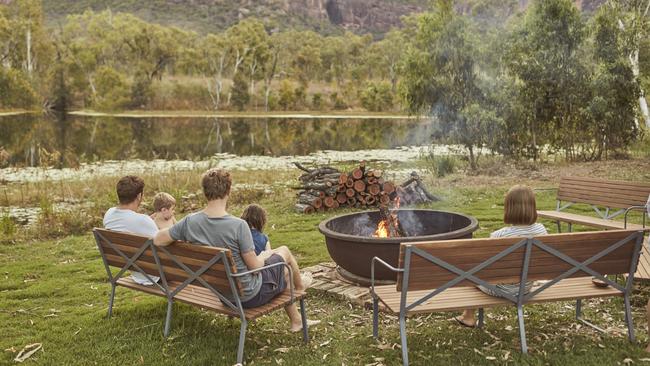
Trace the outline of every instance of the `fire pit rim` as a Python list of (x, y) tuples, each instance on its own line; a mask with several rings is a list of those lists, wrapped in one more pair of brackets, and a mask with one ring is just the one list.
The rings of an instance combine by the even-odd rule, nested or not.
[(410, 242), (434, 240), (440, 240), (457, 238), (461, 234), (472, 233), (478, 229), (478, 221), (475, 217), (455, 212), (427, 209), (400, 209), (396, 211), (419, 211), (439, 213), (450, 214), (464, 217), (470, 221), (469, 225), (457, 230), (453, 231), (436, 234), (391, 238), (383, 238), (346, 234), (334, 231), (326, 226), (328, 223), (334, 220), (350, 216), (356, 216), (376, 211), (372, 210), (362, 211), (339, 215), (325, 220), (321, 221), (319, 225), (319, 230), (323, 235), (337, 239), (350, 241), (354, 241), (358, 243), (371, 244), (382, 244), (380, 243), (392, 244), (404, 242)]

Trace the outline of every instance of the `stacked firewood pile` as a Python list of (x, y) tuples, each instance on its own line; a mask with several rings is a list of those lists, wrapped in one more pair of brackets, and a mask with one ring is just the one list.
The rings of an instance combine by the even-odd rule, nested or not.
[(403, 204), (409, 204), (425, 202), (437, 199), (425, 190), (419, 177), (412, 175), (406, 185), (396, 186), (393, 182), (385, 181), (383, 177), (384, 173), (380, 170), (367, 168), (365, 163), (361, 162), (358, 167), (349, 172), (341, 172), (337, 169), (328, 166), (311, 169), (305, 167), (298, 163), (293, 163), (304, 172), (299, 178), (300, 186), (294, 187), (300, 190), (298, 194), (298, 201), (294, 208), (300, 213), (310, 213), (334, 209), (341, 207), (358, 208), (365, 208), (386, 206), (397, 197), (401, 199)]

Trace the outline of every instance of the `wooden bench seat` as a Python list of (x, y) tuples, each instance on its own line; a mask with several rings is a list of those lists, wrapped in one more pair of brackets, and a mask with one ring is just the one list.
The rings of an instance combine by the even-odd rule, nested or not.
[[(244, 309), (241, 303), (242, 288), (239, 278), (244, 275), (260, 271), (268, 267), (262, 267), (246, 273), (238, 273), (229, 249), (177, 242), (165, 247), (156, 247), (150, 238), (96, 228), (93, 231), (111, 287), (107, 317), (111, 318), (116, 287), (120, 286), (167, 299), (167, 312), (164, 329), (165, 338), (169, 334), (172, 321), (173, 302), (178, 301), (226, 315), (240, 318), (241, 322), (239, 342), (237, 353), (237, 363), (241, 364), (243, 360), (245, 338), (247, 322), (299, 301), (302, 320), (303, 341), (309, 341), (304, 299), (307, 293), (291, 290), (288, 283), (286, 291), (276, 297), (270, 303), (251, 309)], [(131, 271), (136, 271), (148, 276), (150, 280), (155, 276), (160, 277), (160, 281), (151, 286), (140, 285), (130, 277), (125, 277)], [(291, 269), (286, 262), (269, 266), (284, 266)], [(224, 303), (221, 299), (230, 303)]]
[[(188, 304), (193, 305), (219, 313), (231, 316), (238, 317), (238, 313), (224, 304), (209, 290), (201, 286), (189, 285), (176, 294), (175, 299)], [(262, 306), (250, 309), (244, 309), (246, 319), (250, 321), (255, 319), (291, 304), (290, 292), (288, 288), (285, 292), (279, 295), (270, 302)], [(130, 277), (127, 277), (118, 279), (117, 285), (166, 298), (167, 296), (162, 290), (155, 286), (147, 286), (138, 284)], [(294, 291), (294, 301), (306, 297), (306, 292)], [(168, 286), (171, 291), (175, 290), (182, 282), (168, 282)]]
[[(647, 209), (643, 209), (650, 195), (650, 184), (643, 182), (616, 181), (582, 177), (561, 177), (557, 195), (556, 211), (544, 210), (537, 211), (538, 217), (555, 221), (559, 232), (562, 232), (562, 223), (568, 223), (568, 231), (572, 231), (573, 224), (607, 230), (631, 229), (636, 230), (650, 231), (650, 223), (646, 216)], [(650, 248), (645, 245), (637, 271), (633, 276), (638, 279), (650, 279)], [(572, 213), (562, 211), (576, 204), (585, 204), (592, 207), (597, 217), (584, 214)], [(626, 213), (627, 209), (638, 215), (639, 210), (643, 216), (643, 225), (628, 222)], [(622, 214), (624, 219), (619, 219)]]
[[(488, 295), (481, 291), (476, 287), (455, 287), (447, 290), (407, 312), (407, 316), (435, 312), (496, 307), (513, 304), (505, 299)], [(526, 303), (537, 303), (594, 298), (599, 297), (624, 296), (619, 290), (611, 287), (602, 288), (594, 285), (591, 277), (581, 277), (562, 280), (548, 289), (538, 294)], [(397, 291), (394, 284), (375, 287), (375, 291), (380, 300), (392, 314), (399, 314), (400, 308), (400, 298), (401, 292)], [(419, 291), (410, 291), (407, 296), (407, 302), (411, 303), (431, 292), (431, 290), (421, 290)]]
[(537, 211), (538, 217), (553, 220), (603, 229), (626, 229), (650, 231), (650, 226), (645, 227), (639, 224), (631, 223), (627, 223), (627, 227), (624, 222), (615, 220), (592, 217), (579, 214), (571, 213), (560, 211), (547, 211), (541, 210)]
[[(406, 332), (406, 318), (411, 315), (470, 309), (479, 309), (478, 325), (483, 325), (483, 309), (498, 306), (516, 306), (522, 352), (527, 353), (523, 306), (537, 303), (572, 300), (576, 301), (576, 318), (586, 324), (595, 327), (581, 316), (582, 299), (615, 296), (624, 298), (624, 312), (630, 341), (634, 341), (634, 335), (630, 300), (634, 273), (638, 265), (643, 239), (643, 231), (627, 230), (602, 231), (558, 234), (526, 238), (519, 237), (467, 239), (400, 244), (399, 267), (395, 269), (377, 257), (373, 258), (371, 269), (373, 308), (373, 336), (377, 339), (379, 322), (378, 315), (380, 301), (391, 313), (399, 315), (403, 365), (408, 365), (408, 352)], [(376, 265), (382, 265), (397, 273), (397, 285), (374, 286), (375, 270)], [(524, 283), (528, 281), (540, 281), (527, 293), (512, 294), (494, 285), (504, 283)], [(625, 286), (613, 281), (604, 275), (628, 274)], [(594, 286), (592, 276), (606, 282), (609, 286), (605, 288)], [(487, 295), (478, 289), (478, 285), (488, 288), (500, 297)]]
[[(538, 216), (556, 221), (558, 225), (558, 232), (562, 232), (560, 222), (566, 222), (570, 224), (576, 224), (605, 229), (625, 229), (626, 216), (623, 221), (615, 221), (614, 218), (624, 214), (629, 210), (635, 207), (642, 212), (650, 195), (650, 184), (641, 182), (617, 181), (583, 177), (561, 177), (556, 199), (557, 203), (555, 211), (542, 210), (538, 211)], [(562, 211), (576, 204), (585, 204), (591, 206), (598, 217), (594, 217), (583, 214), (567, 213)], [(627, 229), (643, 229), (642, 225), (627, 223)], [(645, 219), (645, 211), (641, 213)], [(568, 230), (571, 231), (571, 225)]]

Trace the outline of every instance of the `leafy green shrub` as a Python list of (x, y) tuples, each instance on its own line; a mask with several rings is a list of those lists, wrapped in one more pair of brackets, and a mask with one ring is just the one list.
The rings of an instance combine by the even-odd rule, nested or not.
[(320, 110), (323, 106), (322, 94), (320, 93), (314, 93), (312, 97), (312, 108), (315, 110)]
[(288, 80), (285, 79), (281, 82), (279, 92), (278, 104), (283, 110), (287, 110), (294, 107), (295, 103), (295, 97), (293, 84)]
[(349, 108), (347, 104), (344, 100), (337, 92), (332, 92), (330, 95), (330, 100), (333, 106), (333, 109), (337, 110), (341, 110)]
[(97, 71), (95, 78), (95, 82), (97, 94), (94, 101), (94, 105), (97, 109), (104, 110), (113, 110), (125, 108), (129, 103), (129, 86), (125, 76), (113, 68), (108, 66), (102, 66)]
[(449, 154), (441, 156), (434, 155), (433, 148), (430, 148), (428, 152), (421, 157), (424, 163), (426, 169), (431, 174), (441, 178), (447, 175), (452, 174), (457, 170), (458, 166), (458, 159), (456, 156)]
[(393, 105), (393, 96), (390, 83), (384, 82), (370, 82), (361, 93), (360, 98), (362, 106), (369, 111), (384, 111), (392, 109)]
[(232, 87), (231, 91), (232, 95), (231, 101), (232, 105), (236, 107), (240, 111), (244, 110), (244, 109), (249, 103), (251, 98), (248, 89), (248, 83), (243, 73), (238, 73), (234, 78)]
[(131, 99), (130, 106), (134, 108), (142, 108), (146, 107), (153, 96), (152, 87), (152, 83), (146, 72), (139, 72), (135, 75), (131, 90)]
[(306, 90), (304, 86), (303, 85), (299, 85), (294, 91), (295, 99), (295, 104), (294, 108), (297, 109), (302, 109), (306, 104)]
[(0, 237), (5, 238), (11, 238), (15, 235), (16, 231), (16, 224), (12, 218), (6, 213), (0, 217)]
[(20, 71), (13, 69), (0, 68), (0, 108), (20, 108), (29, 109), (36, 105), (38, 100), (37, 94), (32, 88), (28, 81), (27, 77)]

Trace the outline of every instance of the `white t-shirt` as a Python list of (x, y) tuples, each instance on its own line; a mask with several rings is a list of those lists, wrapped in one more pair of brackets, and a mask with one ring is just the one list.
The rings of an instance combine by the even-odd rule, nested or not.
[(491, 233), (490, 236), (491, 238), (514, 237), (518, 236), (523, 237), (545, 235), (549, 234), (548, 233), (545, 227), (540, 223), (535, 223), (531, 225), (515, 225), (502, 228)]
[[(153, 237), (157, 233), (158, 229), (154, 221), (149, 216), (132, 211), (128, 209), (121, 209), (114, 207), (108, 210), (105, 214), (103, 220), (104, 227), (107, 229), (120, 232), (126, 232), (149, 237)], [(153, 285), (153, 283), (149, 281), (145, 275), (137, 272), (133, 272), (132, 275), (133, 280), (139, 284), (144, 285)], [(158, 281), (160, 277), (150, 276), (153, 280)]]

